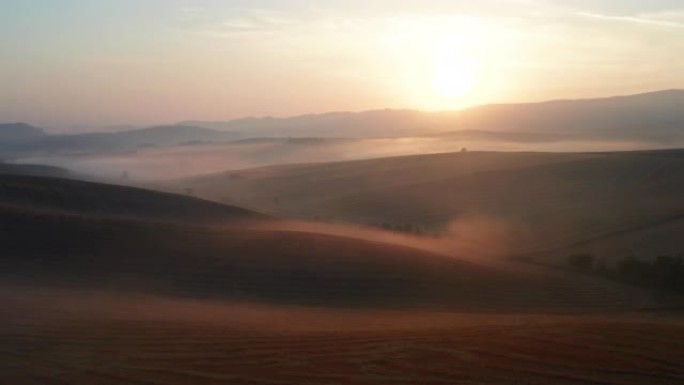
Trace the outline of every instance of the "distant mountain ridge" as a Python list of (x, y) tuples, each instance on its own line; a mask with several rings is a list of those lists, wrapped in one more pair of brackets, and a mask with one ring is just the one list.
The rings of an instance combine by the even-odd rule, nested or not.
[(502, 104), (488, 104), (458, 111), (424, 112), (413, 110), (376, 110), (360, 112), (336, 112), (306, 115), (286, 118), (248, 118), (222, 122), (191, 121), (178, 123), (232, 132), (241, 137), (252, 136), (294, 136), (349, 137), (357, 138), (411, 136), (456, 131), (518, 133), (547, 135), (572, 134), (590, 138), (597, 135), (602, 137), (609, 134), (621, 137), (651, 140), (667, 140), (684, 137), (684, 90), (673, 89), (632, 95), (601, 98), (566, 100), (556, 100), (532, 103)]
[(667, 141), (684, 138), (684, 90), (668, 90), (641, 94), (603, 98), (568, 100), (559, 100), (535, 103), (517, 104), (494, 104), (475, 107), (453, 114), (453, 125), (459, 129), (482, 130), (495, 129), (499, 131), (522, 131), (542, 133), (555, 133), (576, 135), (590, 139), (604, 138), (658, 141)]
[[(4, 149), (10, 153), (53, 152), (127, 151), (148, 147), (156, 147), (226, 142), (236, 138), (233, 134), (202, 127), (197, 127), (182, 125), (164, 125), (118, 132), (51, 135), (41, 135), (31, 134), (31, 130), (27, 128), (22, 137), (18, 131), (13, 135), (27, 139), (20, 140), (0, 142), (0, 151)], [(25, 127), (33, 127), (23, 124), (18, 128)]]
[(0, 124), (0, 141), (23, 141), (37, 139), (46, 136), (45, 132), (41, 129), (25, 123), (7, 123), (5, 124)]
[(340, 138), (360, 139), (428, 136), (467, 137), (495, 141), (539, 142), (565, 140), (603, 140), (638, 141), (651, 143), (684, 144), (684, 90), (667, 90), (633, 95), (591, 99), (561, 100), (532, 103), (482, 105), (459, 111), (425, 112), (410, 110), (377, 110), (361, 112), (334, 112), (283, 118), (247, 118), (223, 122), (191, 121), (117, 132), (62, 135), (48, 135), (41, 129), (22, 123), (0, 125), (0, 151), (14, 153), (47, 152), (124, 151), (147, 147), (205, 144), (217, 144), (255, 138)]
[(432, 124), (432, 118), (429, 113), (413, 110), (401, 110), (386, 109), (358, 112), (331, 112), (320, 114), (310, 114), (284, 118), (264, 117), (258, 118), (252, 117), (223, 122), (186, 121), (178, 124), (190, 125), (231, 132), (242, 138), (277, 136), (337, 138), (341, 137), (350, 138), (395, 137), (421, 135), (424, 129)]

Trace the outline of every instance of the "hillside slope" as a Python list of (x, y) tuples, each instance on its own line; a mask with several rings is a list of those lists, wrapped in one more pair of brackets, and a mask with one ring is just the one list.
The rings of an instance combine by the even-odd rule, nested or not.
[(483, 264), (384, 242), (307, 232), (259, 229), (241, 226), (215, 228), (120, 219), (100, 219), (84, 216), (35, 212), (12, 208), (0, 208), (3, 219), (0, 231), (0, 241), (3, 245), (2, 280), (72, 287), (105, 288), (111, 290), (236, 300), (323, 306), (411, 308), (433, 308), (469, 311), (577, 310), (596, 311), (658, 307), (665, 303), (645, 290), (633, 289), (602, 280), (522, 266)]
[(228, 206), (191, 197), (129, 187), (58, 178), (8, 174), (0, 174), (0, 206), (22, 208), (31, 211), (49, 211), (108, 217), (121, 217), (142, 219), (199, 222), (216, 222), (261, 218), (265, 216), (238, 207)]
[[(194, 188), (199, 195), (226, 202), (235, 202), (279, 215), (342, 221), (375, 225), (386, 223), (396, 226), (408, 225), (432, 232), (443, 232), (455, 227), (460, 229), (460, 237), (492, 245), (480, 231), (469, 233), (467, 224), (472, 221), (488, 221), (501, 224), (507, 234), (506, 254), (518, 254), (560, 248), (634, 229), (643, 229), (684, 212), (684, 150), (638, 152), (553, 154), (547, 153), (466, 153), (389, 158), (363, 161), (276, 167), (239, 171), (183, 181)], [(674, 233), (657, 237), (671, 239), (662, 249), (674, 254), (684, 249), (681, 238)]]
[(429, 247), (395, 240), (382, 232), (360, 229), (342, 230), (322, 225), (303, 227), (280, 221), (274, 221), (242, 209), (192, 198), (125, 187), (52, 178), (7, 175), (0, 177), (0, 236), (3, 280), (163, 294), (328, 306), (421, 307), (492, 311), (515, 311), (523, 309), (595, 309), (636, 308), (658, 306), (662, 303), (647, 291), (632, 289), (596, 279), (512, 264), (494, 263), (467, 256), (438, 254)]
[(287, 165), (225, 172), (177, 181), (174, 185), (191, 187), (202, 196), (227, 202), (239, 200), (245, 203), (295, 216), (315, 214), (314, 209), (327, 216), (325, 204), (340, 197), (383, 189), (394, 189), (419, 183), (426, 183), (483, 172), (501, 170), (511, 170), (537, 165), (589, 158), (596, 156), (592, 154), (509, 153), (469, 152), (426, 155), (418, 155), (340, 162)]

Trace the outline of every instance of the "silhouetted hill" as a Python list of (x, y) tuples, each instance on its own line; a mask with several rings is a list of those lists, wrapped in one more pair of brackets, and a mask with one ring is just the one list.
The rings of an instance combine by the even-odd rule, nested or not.
[(9, 123), (7, 124), (0, 124), (0, 142), (18, 142), (38, 139), (43, 137), (46, 135), (42, 129), (23, 123)]
[[(435, 140), (442, 138), (452, 141), (491, 143), (524, 143), (531, 144), (569, 142), (609, 142), (656, 147), (684, 145), (684, 90), (671, 90), (643, 94), (594, 99), (564, 100), (535, 103), (486, 105), (458, 111), (438, 112), (424, 112), (408, 110), (378, 110), (355, 113), (349, 112), (335, 112), (286, 118), (248, 118), (224, 122), (206, 122), (196, 121), (117, 132), (62, 135), (44, 135), (41, 130), (22, 124), (7, 125), (0, 132), (0, 151), (7, 156), (47, 155), (98, 152), (130, 151), (153, 147), (226, 143), (255, 138), (294, 138), (310, 140), (340, 138), (355, 139), (420, 137)], [(361, 150), (360, 159), (367, 152)], [(350, 159), (347, 155), (336, 159)], [(370, 148), (378, 144), (367, 143)], [(3, 135), (13, 140), (3, 140)], [(448, 150), (454, 150), (457, 143)]]
[(53, 136), (42, 143), (52, 149), (56, 148), (77, 150), (98, 149), (133, 149), (141, 147), (150, 147), (189, 144), (216, 141), (226, 141), (232, 138), (231, 134), (221, 132), (206, 128), (180, 125), (170, 125), (166, 126), (157, 126), (120, 132)]
[(119, 141), (126, 143), (143, 145), (148, 143), (154, 145), (167, 145), (184, 144), (193, 142), (212, 141), (225, 141), (235, 137), (229, 133), (222, 132), (211, 129), (200, 127), (185, 125), (165, 125), (112, 133), (111, 135)]
[(314, 114), (283, 118), (264, 117), (260, 118), (248, 118), (224, 122), (211, 122), (193, 121), (179, 123), (197, 126), (206, 127), (233, 133), (242, 138), (267, 137), (286, 137), (357, 138), (392, 137), (412, 136), (422, 134), (422, 129), (428, 125), (431, 117), (423, 112), (408, 110), (375, 110), (355, 113), (351, 112), (333, 112), (321, 114)]
[(288, 118), (250, 118), (224, 122), (208, 122), (196, 121), (180, 123), (227, 131), (241, 137), (291, 136), (296, 137), (337, 137), (360, 138), (417, 136), (438, 134), (488, 138), (497, 140), (534, 141), (591, 139), (614, 140), (640, 140), (662, 142), (673, 140), (684, 141), (684, 90), (669, 90), (640, 94), (605, 98), (551, 101), (538, 103), (504, 104), (484, 105), (459, 111), (443, 112), (424, 112), (408, 110), (381, 110), (356, 113), (348, 112), (338, 112), (316, 115), (306, 115)]
[(19, 164), (1, 163), (0, 161), (0, 178), (2, 174), (26, 175), (35, 176), (62, 177), (66, 177), (70, 175), (70, 171), (63, 168), (43, 165), (25, 164)]
[(684, 90), (668, 90), (634, 95), (592, 99), (562, 100), (537, 103), (488, 105), (476, 107), (452, 114), (452, 122), (456, 130), (490, 130), (520, 132), (553, 133), (589, 139), (632, 140), (642, 140), (664, 142), (676, 140), (681, 142), (684, 138)]
[(0, 149), (14, 156), (38, 154), (79, 153), (96, 152), (129, 151), (141, 148), (201, 144), (216, 142), (222, 143), (235, 138), (233, 134), (200, 127), (173, 125), (157, 126), (118, 132), (36, 136), (18, 143), (5, 143)]

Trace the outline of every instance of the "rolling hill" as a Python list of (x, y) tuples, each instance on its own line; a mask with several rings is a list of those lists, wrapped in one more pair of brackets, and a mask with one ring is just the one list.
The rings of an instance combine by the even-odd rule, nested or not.
[(50, 178), (3, 176), (0, 180), (0, 241), (3, 245), (3, 279), (92, 287), (187, 296), (315, 305), (374, 306), (407, 308), (416, 307), (502, 311), (526, 309), (584, 309), (633, 308), (657, 306), (647, 291), (627, 288), (601, 280), (511, 264), (495, 263), (444, 255), (422, 248), (389, 241), (383, 234), (365, 230), (366, 238), (324, 229), (292, 229), (292, 225), (281, 221), (267, 221), (265, 217), (237, 208), (190, 198), (124, 187)]
[[(230, 172), (181, 181), (177, 186), (191, 186), (201, 196), (225, 202), (235, 202), (276, 215), (378, 225), (387, 224), (397, 227), (408, 225), (430, 232), (447, 233), (465, 241), (493, 248), (491, 236), (499, 242), (499, 252), (510, 256), (554, 250), (554, 260), (565, 258), (564, 248), (585, 245), (600, 251), (599, 242), (607, 242), (613, 237), (625, 237), (628, 232), (633, 240), (648, 234), (651, 240), (632, 241), (630, 254), (679, 253), (684, 247), (670, 222), (678, 219), (684, 212), (684, 152), (678, 150), (606, 153), (457, 153), (388, 158), (349, 162), (279, 166)], [(615, 253), (627, 253), (631, 246), (613, 247)], [(655, 249), (645, 245), (655, 243), (655, 239), (660, 239)], [(610, 260), (618, 255), (608, 254)]]

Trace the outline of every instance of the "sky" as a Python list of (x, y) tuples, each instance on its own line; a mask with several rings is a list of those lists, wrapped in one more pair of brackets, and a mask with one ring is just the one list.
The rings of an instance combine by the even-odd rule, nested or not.
[(684, 87), (684, 1), (678, 0), (557, 0), (402, 1), (378, 0), (198, 0), (0, 0), (0, 122), (22, 121), (41, 126), (65, 129), (117, 125), (147, 125), (192, 120), (226, 120), (248, 116), (286, 116), (333, 111), (356, 111), (387, 108), (433, 110), (456, 110), (479, 104), (610, 96)]

